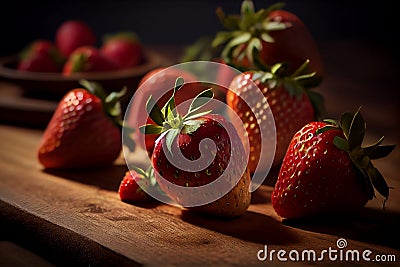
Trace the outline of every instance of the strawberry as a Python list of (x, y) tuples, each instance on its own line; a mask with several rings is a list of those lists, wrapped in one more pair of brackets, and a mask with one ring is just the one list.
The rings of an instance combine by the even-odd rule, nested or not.
[(55, 62), (48, 56), (44, 54), (38, 53), (40, 54), (34, 54), (29, 57), (21, 59), (18, 63), (17, 69), (20, 71), (39, 72), (48, 72), (52, 73), (55, 72), (59, 72), (59, 68)]
[[(142, 120), (143, 118), (136, 115), (141, 113), (148, 98), (152, 95), (155, 99), (160, 98), (157, 102), (159, 106), (163, 106), (168, 100), (171, 97), (173, 89), (171, 85), (175, 84), (176, 77), (181, 76), (187, 82), (186, 87), (189, 82), (194, 82), (198, 79), (194, 75), (186, 71), (171, 68), (159, 67), (145, 74), (139, 83), (138, 88), (141, 90), (137, 90), (135, 94), (135, 104), (130, 106), (129, 113), (130, 115), (128, 119), (128, 123), (132, 128), (137, 129), (142, 125), (147, 123), (154, 124), (150, 117), (146, 120)], [(139, 146), (141, 146), (147, 150), (148, 154), (151, 155), (154, 148), (155, 141), (160, 134), (146, 134), (145, 139), (145, 148), (141, 142), (139, 142), (144, 135), (137, 130), (134, 134), (134, 138)], [(177, 102), (178, 104), (185, 100), (192, 98), (199, 92), (191, 92), (182, 90), (177, 93)]]
[(76, 49), (69, 57), (63, 68), (63, 75), (68, 76), (74, 73), (99, 72), (110, 71), (116, 69), (116, 67), (113, 63), (103, 56), (101, 54), (98, 49), (92, 46), (84, 46)]
[(323, 74), (323, 66), (321, 56), (317, 46), (310, 32), (304, 23), (295, 14), (281, 9), (284, 6), (280, 3), (271, 6), (267, 9), (254, 10), (254, 6), (252, 0), (243, 0), (241, 8), (241, 15), (225, 15), (220, 7), (216, 12), (226, 30), (221, 32), (217, 33), (213, 41), (213, 46), (217, 46), (226, 44), (221, 54), (223, 60), (229, 64), (243, 70), (257, 69), (260, 64), (271, 66), (277, 63), (285, 62), (289, 65), (290, 71), (293, 71), (301, 66), (306, 59), (310, 60), (309, 72), (315, 72), (319, 75), (319, 81)]
[(91, 27), (87, 26), (89, 25), (83, 21), (77, 20), (69, 20), (65, 21), (57, 28), (55, 36), (55, 42), (57, 47), (67, 59), (73, 51), (82, 46), (94, 46), (96, 43), (96, 37)]
[(82, 81), (82, 83), (86, 88), (77, 88), (70, 91), (62, 98), (45, 130), (40, 143), (38, 151), (38, 158), (40, 162), (45, 168), (63, 169), (99, 167), (106, 165), (110, 165), (119, 155), (122, 147), (121, 130), (118, 125), (121, 125), (120, 118), (121, 109), (118, 100), (124, 94), (124, 90), (119, 93), (111, 93), (108, 97), (98, 84)]
[[(232, 125), (220, 115), (212, 114), (208, 111), (200, 111), (210, 101), (213, 95), (211, 89), (205, 90), (193, 99), (187, 114), (183, 117), (175, 110), (175, 93), (179, 90), (184, 90), (182, 77), (177, 79), (173, 94), (161, 111), (150, 96), (146, 110), (156, 124), (146, 124), (139, 129), (144, 133), (156, 133), (161, 134), (157, 141), (151, 158), (156, 180), (163, 191), (175, 201), (188, 209), (210, 214), (227, 217), (236, 217), (245, 213), (250, 203), (250, 176), (246, 167), (245, 154), (244, 148), (236, 131)], [(210, 148), (208, 142), (202, 142), (207, 139), (215, 145)], [(203, 186), (208, 186), (206, 192), (201, 191)], [(209, 194), (209, 199), (200, 199)], [(229, 190), (222, 189), (228, 186)]]
[(373, 165), (371, 160), (385, 157), (394, 149), (395, 145), (379, 146), (383, 141), (383, 137), (373, 146), (361, 147), (365, 133), (366, 125), (359, 111), (355, 113), (344, 113), (339, 123), (329, 120), (322, 122), (312, 122), (306, 125), (294, 135), (284, 159), (275, 188), (271, 197), (273, 207), (277, 214), (285, 218), (293, 218), (354, 212), (363, 207), (367, 202), (375, 196), (374, 187), (386, 200), (389, 195), (389, 188), (381, 174)]
[(34, 41), (25, 48), (24, 48), (20, 54), (20, 59), (17, 68), (19, 70), (37, 72), (56, 72), (60, 71), (61, 67), (65, 60), (65, 59), (60, 52), (52, 42), (48, 40), (43, 40), (39, 39)]
[(143, 59), (143, 51), (142, 45), (136, 36), (136, 35), (131, 32), (122, 32), (117, 34), (107, 37), (103, 45), (100, 49), (100, 53), (114, 63), (115, 66), (119, 69), (123, 69), (135, 67), (141, 63)]
[(143, 202), (147, 201), (151, 199), (149, 195), (141, 188), (145, 187), (149, 187), (150, 183), (151, 169), (145, 172), (145, 171), (139, 168), (136, 168), (126, 172), (119, 186), (119, 190), (118, 191), (121, 201), (129, 203)]
[[(315, 78), (314, 73), (308, 74), (303, 73), (309, 61), (306, 61), (297, 71), (290, 75), (287, 74), (287, 65), (283, 64), (277, 64), (272, 67), (270, 71), (265, 72), (259, 71), (248, 71), (235, 77), (230, 86), (227, 96), (227, 103), (241, 119), (246, 129), (247, 136), (241, 136), (245, 140), (249, 139), (250, 151), (250, 159), (248, 167), (251, 173), (258, 171), (265, 171), (269, 166), (268, 161), (260, 161), (260, 153), (268, 151), (274, 148), (264, 146), (262, 149), (261, 134), (261, 125), (267, 123), (268, 117), (265, 112), (265, 106), (261, 103), (254, 103), (254, 95), (256, 91), (260, 90), (266, 99), (270, 108), (275, 121), (276, 137), (276, 147), (274, 160), (272, 164), (273, 168), (279, 166), (285, 154), (287, 148), (294, 134), (307, 123), (313, 121), (319, 113), (323, 111), (322, 97), (317, 93), (304, 86), (309, 80)], [(239, 128), (242, 126), (237, 124), (235, 128)], [(258, 124), (256, 114), (259, 118)], [(252, 108), (257, 113), (253, 113)]]

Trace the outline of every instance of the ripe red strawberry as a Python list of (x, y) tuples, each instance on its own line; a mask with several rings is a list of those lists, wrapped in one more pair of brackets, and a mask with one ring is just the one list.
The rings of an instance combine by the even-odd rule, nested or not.
[[(241, 136), (245, 140), (249, 139), (250, 151), (250, 159), (248, 167), (252, 174), (260, 163), (258, 171), (265, 171), (269, 166), (267, 161), (260, 161), (260, 153), (268, 151), (274, 148), (264, 146), (262, 149), (262, 144), (261, 140), (260, 127), (261, 123), (267, 123), (268, 118), (265, 112), (265, 106), (261, 103), (254, 103), (253, 96), (256, 91), (261, 90), (267, 101), (275, 120), (276, 138), (276, 147), (273, 165), (275, 167), (279, 166), (285, 154), (287, 148), (294, 134), (307, 123), (313, 121), (323, 108), (322, 99), (317, 93), (309, 90), (303, 84), (314, 77), (314, 74), (303, 74), (307, 62), (291, 75), (286, 74), (285, 64), (277, 64), (273, 66), (270, 72), (252, 71), (248, 71), (235, 77), (230, 85), (230, 89), (227, 94), (227, 103), (241, 119), (246, 129), (247, 136)], [(258, 125), (256, 117), (250, 109), (254, 109), (262, 121)], [(241, 125), (235, 125), (239, 129)]]
[(295, 14), (281, 9), (283, 5), (280, 3), (273, 5), (267, 9), (254, 10), (254, 6), (252, 0), (243, 0), (241, 10), (241, 15), (231, 15), (225, 16), (221, 9), (217, 9), (217, 14), (226, 30), (218, 33), (215, 37), (213, 45), (218, 46), (222, 44), (226, 44), (221, 57), (229, 64), (243, 70), (256, 69), (260, 63), (266, 65), (271, 66), (277, 63), (284, 62), (288, 63), (291, 71), (293, 71), (301, 66), (306, 59), (310, 60), (309, 72), (317, 72), (320, 78), (323, 74), (323, 66), (321, 56), (317, 46), (310, 32), (304, 23)]
[(19, 63), (17, 69), (19, 70), (37, 72), (57, 72), (61, 70), (61, 67), (65, 60), (65, 59), (60, 52), (52, 42), (48, 40), (36, 40), (23, 49), (23, 50), (20, 54), (20, 58)]
[(149, 187), (151, 182), (149, 177), (150, 175), (149, 171), (146, 172), (139, 168), (135, 168), (135, 170), (131, 170), (126, 172), (119, 186), (119, 190), (118, 191), (121, 201), (129, 203), (134, 203), (147, 201), (151, 199), (149, 195), (141, 187)]
[(107, 37), (103, 45), (100, 49), (100, 53), (114, 63), (115, 66), (119, 69), (123, 69), (135, 67), (141, 63), (143, 59), (143, 50), (142, 45), (136, 36), (136, 35), (130, 32), (123, 32)]
[(115, 70), (116, 66), (110, 61), (108, 59), (101, 55), (97, 48), (90, 46), (84, 46), (76, 49), (69, 57), (63, 68), (63, 75), (68, 76), (74, 73), (97, 72), (101, 72)]
[(78, 20), (69, 20), (64, 22), (57, 28), (56, 32), (55, 41), (56, 45), (63, 55), (68, 58), (71, 53), (79, 47), (84, 46), (94, 46), (96, 43), (96, 38), (92, 28), (88, 26), (88, 24), (82, 21)]
[[(236, 131), (232, 125), (220, 115), (207, 114), (211, 111), (200, 112), (201, 108), (208, 103), (213, 94), (210, 88), (199, 94), (192, 102), (187, 115), (182, 117), (175, 109), (175, 100), (173, 95), (161, 111), (151, 98), (148, 102), (147, 111), (156, 124), (148, 124), (140, 128), (143, 133), (160, 133), (161, 135), (156, 141), (155, 147), (152, 156), (152, 164), (157, 182), (165, 193), (178, 203), (190, 209), (220, 216), (231, 217), (239, 216), (245, 213), (250, 203), (250, 177), (246, 165), (246, 160), (244, 148)], [(198, 195), (189, 193), (183, 189), (209, 185), (221, 176), (225, 177), (213, 185), (213, 189), (217, 189), (217, 192), (207, 191), (207, 195), (219, 196), (206, 203), (191, 206), (194, 200)], [(183, 79), (179, 78), (173, 91), (183, 90)], [(231, 185), (227, 194), (220, 191), (222, 185)], [(211, 140), (216, 147), (211, 147), (203, 143), (205, 139)], [(194, 170), (191, 164), (204, 166), (198, 170)], [(205, 154), (215, 156), (209, 159)], [(183, 158), (178, 159), (180, 152)], [(200, 192), (201, 197), (205, 197)]]
[(330, 120), (326, 122), (310, 122), (295, 134), (284, 159), (275, 188), (272, 194), (272, 205), (279, 216), (286, 218), (297, 218), (310, 216), (329, 215), (339, 213), (351, 213), (363, 207), (374, 195), (374, 187), (386, 200), (389, 195), (389, 188), (381, 174), (372, 164), (371, 160), (387, 156), (394, 149), (394, 145), (380, 146), (383, 141), (383, 137), (374, 145), (366, 147), (361, 146), (365, 133), (366, 125), (358, 110), (355, 114), (345, 113), (341, 117), (340, 125)]
[(122, 146), (121, 130), (117, 124), (120, 124), (120, 106), (118, 100), (124, 92), (112, 94), (107, 98), (100, 85), (83, 81), (82, 83), (87, 89), (80, 88), (74, 89), (67, 93), (61, 100), (45, 130), (40, 143), (38, 151), (38, 158), (40, 162), (45, 168), (64, 169), (98, 167), (104, 166), (110, 164), (119, 156)]

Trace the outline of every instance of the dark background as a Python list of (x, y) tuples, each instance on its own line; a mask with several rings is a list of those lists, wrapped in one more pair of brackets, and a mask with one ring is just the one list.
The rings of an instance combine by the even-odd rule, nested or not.
[[(25, 45), (31, 41), (38, 38), (54, 39), (55, 29), (66, 19), (80, 19), (86, 21), (93, 29), (101, 42), (101, 36), (106, 33), (111, 33), (124, 30), (135, 31), (145, 44), (190, 44), (203, 35), (213, 35), (221, 28), (214, 10), (221, 5), (226, 13), (239, 13), (241, 0), (172, 0), (168, 1), (156, 0), (136, 1), (110, 0), (38, 1), (27, 1), (15, 0), (1, 7), (0, 26), (0, 56), (17, 52)], [(398, 55), (397, 48), (398, 30), (397, 15), (394, 6), (395, 1), (348, 1), (326, 0), (288, 0), (284, 8), (299, 16), (309, 28), (318, 43), (334, 40), (356, 40), (374, 45), (379, 49), (385, 49), (394, 55)], [(255, 1), (256, 9), (269, 6), (277, 1), (265, 0)]]

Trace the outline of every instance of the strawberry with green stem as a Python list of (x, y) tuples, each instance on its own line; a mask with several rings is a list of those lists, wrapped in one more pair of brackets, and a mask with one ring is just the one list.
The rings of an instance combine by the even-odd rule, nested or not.
[[(260, 125), (269, 121), (267, 116), (259, 116), (261, 121), (258, 123), (255, 115), (252, 111), (253, 108), (259, 115), (265, 111), (262, 103), (248, 103), (252, 105), (250, 108), (246, 102), (251, 102), (254, 94), (254, 90), (260, 90), (266, 99), (274, 117), (276, 133), (276, 144), (275, 157), (273, 163), (274, 168), (279, 166), (285, 154), (287, 148), (294, 134), (306, 124), (318, 118), (324, 111), (323, 99), (321, 95), (308, 87), (309, 81), (315, 78), (315, 73), (307, 73), (306, 71), (309, 61), (307, 60), (293, 73), (289, 74), (287, 64), (281, 63), (276, 64), (268, 71), (248, 71), (236, 76), (233, 80), (227, 93), (227, 103), (241, 119), (246, 129), (247, 134), (241, 137), (249, 140), (250, 148), (250, 154), (249, 169), (252, 174), (257, 169), (264, 172), (268, 166), (266, 162), (260, 162), (260, 153), (265, 149), (269, 150), (274, 148), (268, 147), (261, 147), (261, 132)], [(236, 127), (240, 129), (241, 125), (234, 123)]]
[(142, 45), (139, 40), (137, 36), (132, 32), (121, 32), (116, 34), (107, 36), (104, 38), (104, 42), (100, 50), (101, 54), (112, 62), (113, 62), (117, 69), (125, 69), (134, 67), (140, 64), (144, 58)]
[[(77, 88), (70, 91), (61, 99), (54, 113), (43, 134), (38, 150), (38, 158), (40, 162), (45, 168), (56, 169), (70, 169), (99, 167), (112, 164), (120, 154), (122, 146), (121, 133), (121, 128), (123, 125), (121, 118), (121, 108), (119, 100), (125, 93), (125, 88), (120, 92), (113, 92), (107, 95), (101, 86), (97, 83), (85, 81), (80, 82), (86, 88)], [(133, 142), (127, 143), (133, 149)], [(130, 133), (129, 128), (125, 132)]]
[(296, 218), (354, 212), (361, 208), (375, 196), (375, 190), (385, 198), (384, 204), (389, 196), (389, 187), (381, 174), (374, 166), (372, 161), (389, 155), (395, 146), (391, 145), (381, 145), (384, 139), (380, 138), (375, 144), (366, 147), (362, 146), (366, 128), (365, 122), (358, 109), (357, 113), (343, 113), (339, 123), (329, 119), (324, 122), (310, 122), (295, 134), (285, 156), (276, 185), (271, 197), (273, 207), (279, 216), (286, 218)]
[(226, 30), (217, 33), (213, 41), (213, 46), (225, 45), (224, 46), (221, 56), (226, 63), (244, 71), (251, 69), (258, 69), (260, 65), (265, 65), (270, 66), (284, 61), (288, 64), (291, 71), (298, 69), (307, 59), (310, 60), (309, 71), (317, 73), (318, 77), (316, 81), (320, 81), (323, 74), (323, 68), (322, 59), (317, 46), (310, 32), (304, 23), (294, 14), (288, 11), (282, 10), (284, 3), (278, 3), (273, 5), (266, 9), (255, 10), (252, 0), (243, 0), (240, 15), (225, 15), (221, 9), (216, 10), (222, 24)]
[(39, 39), (34, 41), (24, 48), (19, 55), (19, 60), (17, 68), (18, 70), (36, 72), (59, 72), (61, 69), (65, 61), (64, 57), (54, 44), (48, 40)]
[(146, 192), (143, 188), (148, 188), (157, 185), (153, 174), (153, 170), (151, 165), (146, 171), (142, 169), (135, 166), (130, 166), (130, 170), (126, 172), (123, 178), (120, 183), (118, 191), (119, 196), (122, 202), (133, 203), (145, 202), (151, 200), (151, 198)]
[[(183, 87), (184, 82), (181, 77), (176, 80), (174, 93), (162, 109), (160, 109), (154, 99), (150, 97), (145, 108), (155, 124), (143, 125), (140, 129), (144, 134), (161, 134), (156, 142), (151, 160), (157, 182), (165, 193), (179, 204), (186, 206), (190, 209), (219, 216), (232, 217), (242, 215), (247, 209), (250, 203), (250, 177), (246, 165), (244, 148), (236, 131), (232, 125), (220, 115), (210, 114), (211, 110), (203, 111), (203, 107), (210, 101), (213, 96), (211, 89), (201, 92), (192, 102), (186, 115), (182, 117), (177, 111), (175, 105), (175, 93)], [(232, 185), (228, 194), (220, 195), (210, 203), (191, 206), (187, 204), (193, 196), (185, 192), (184, 188), (197, 188), (212, 183), (222, 175), (226, 175), (226, 181), (219, 181), (218, 185), (228, 183)], [(211, 139), (214, 146), (201, 142), (205, 139)], [(205, 157), (203, 153), (209, 153), (213, 158)], [(233, 167), (231, 169), (227, 168), (230, 163)], [(178, 158), (179, 153), (184, 158)], [(178, 186), (171, 188), (171, 184)]]

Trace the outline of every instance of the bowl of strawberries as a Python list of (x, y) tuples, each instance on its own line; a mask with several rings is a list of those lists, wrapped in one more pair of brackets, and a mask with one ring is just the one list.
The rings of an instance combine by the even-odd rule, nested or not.
[(37, 94), (63, 95), (72, 88), (79, 86), (79, 80), (84, 79), (99, 82), (107, 89), (114, 90), (124, 87), (134, 90), (144, 74), (153, 69), (165, 64), (165, 60), (156, 52), (145, 48), (134, 32), (121, 32), (105, 36), (101, 44), (97, 46), (97, 39), (91, 27), (83, 21), (77, 20), (69, 20), (62, 23), (56, 30), (54, 41), (45, 39), (37, 39), (28, 44), (19, 54), (7, 56), (0, 59), (0, 76), (5, 80), (17, 84), (30, 93)]

